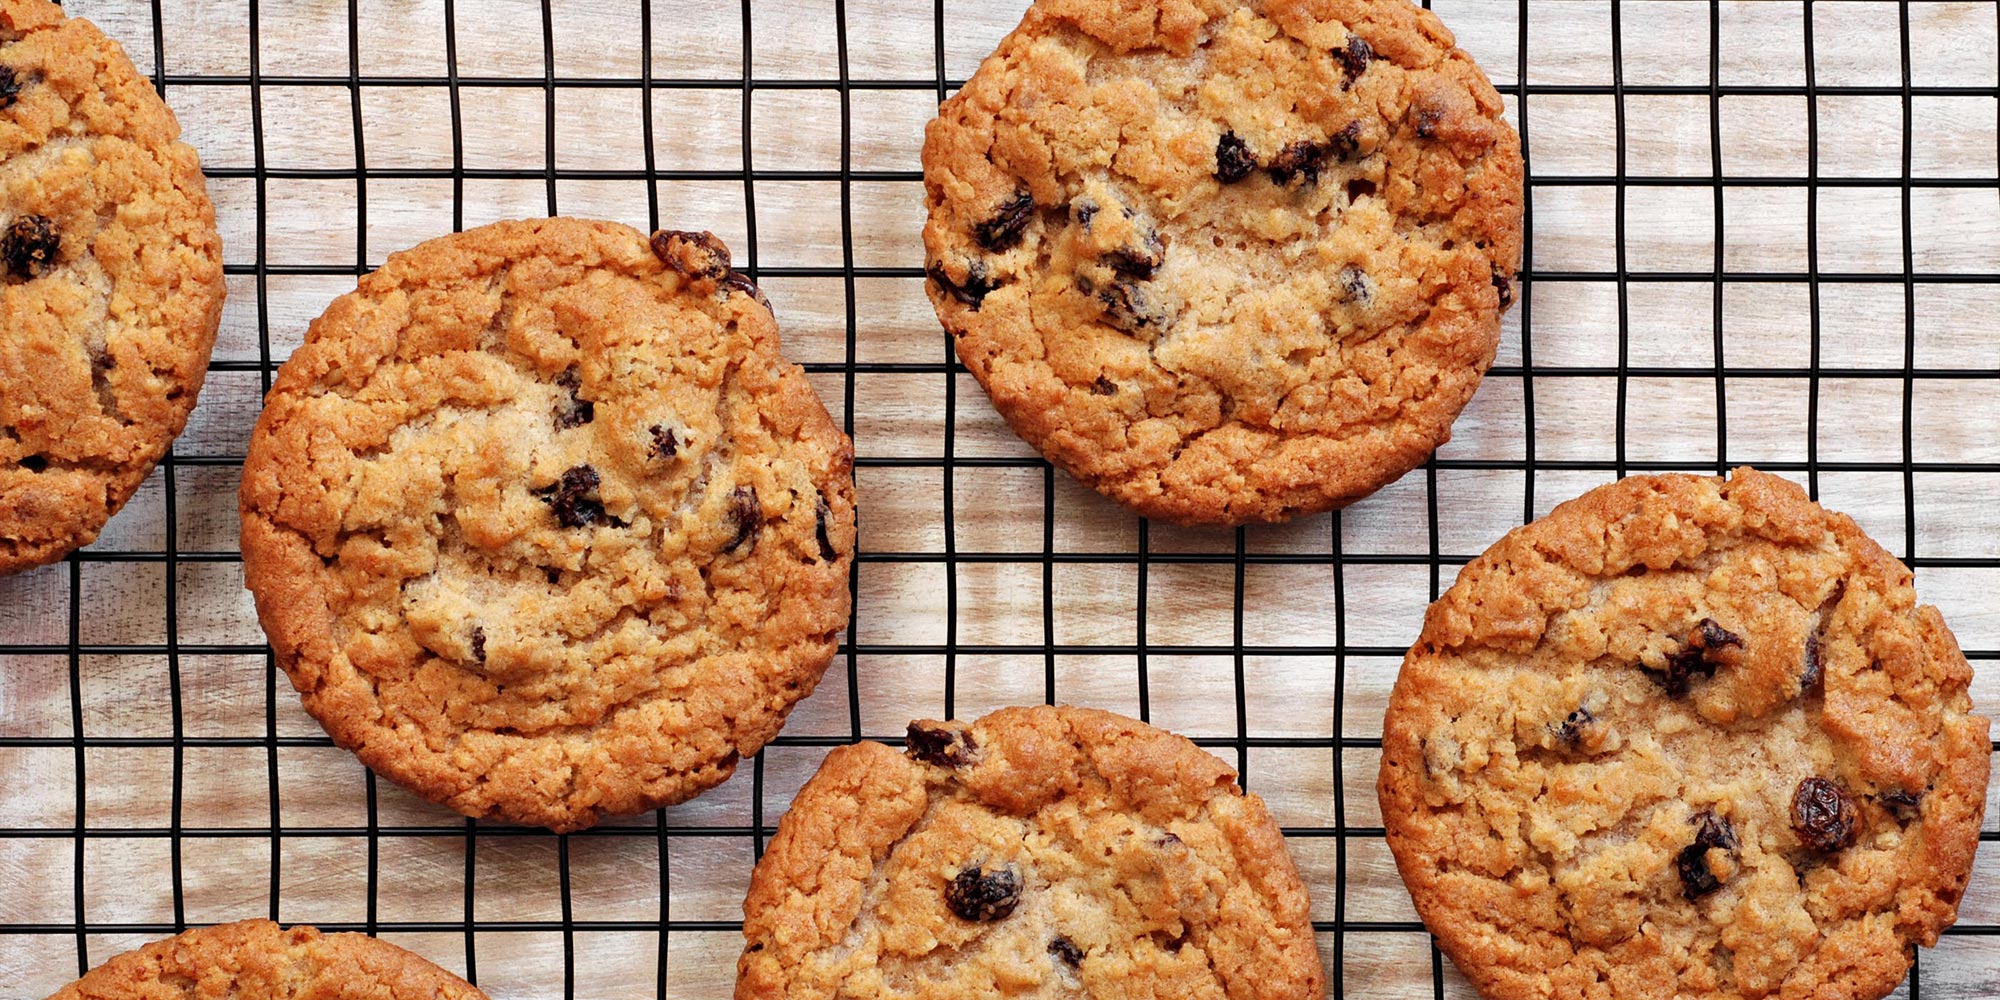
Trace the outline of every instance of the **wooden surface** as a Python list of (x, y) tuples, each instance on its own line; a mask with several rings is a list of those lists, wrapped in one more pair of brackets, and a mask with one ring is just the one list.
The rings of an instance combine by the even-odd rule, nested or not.
[[(1984, 89), (1910, 103), (1909, 259), (1922, 281), (1868, 280), (1903, 271), (1901, 33), (1895, 4), (1819, 4), (1813, 15), (1818, 86), (1886, 88), (1807, 99), (1800, 4), (1722, 5), (1716, 78), (1759, 94), (1627, 94), (1589, 93), (1533, 92), (1529, 99), (1534, 269), (1548, 274), (1509, 317), (1499, 362), (1429, 474), (1421, 470), (1343, 515), (1241, 534), (1150, 529), (1033, 462), (957, 465), (947, 478), (940, 457), (1028, 459), (970, 380), (937, 367), (948, 348), (913, 273), (853, 280), (856, 374), (844, 373), (850, 311), (841, 277), (768, 277), (786, 342), (856, 438), (862, 518), (856, 658), (838, 661), (787, 737), (894, 736), (909, 718), (943, 714), (948, 671), (959, 716), (1048, 697), (1139, 712), (1138, 644), (1232, 648), (1238, 627), (1235, 555), (1241, 545), (1242, 733), (1234, 656), (1152, 653), (1143, 660), (1151, 720), (1197, 737), (1301, 737), (1319, 748), (1251, 747), (1237, 759), (1293, 837), (1319, 920), (1361, 925), (1320, 935), (1334, 983), (1371, 1000), (1433, 996), (1433, 957), (1379, 837), (1310, 835), (1338, 825), (1375, 828), (1374, 749), (1332, 750), (1330, 736), (1374, 737), (1397, 659), (1435, 588), (1506, 528), (1618, 473), (1620, 329), (1631, 366), (1621, 423), (1628, 472), (1675, 464), (1819, 462), (1817, 492), (1918, 566), (1918, 585), (1975, 655), (1982, 711), (2000, 707), (2000, 381), (1993, 316), (2000, 314), (1995, 9), (1991, 4), (1913, 4), (1907, 14), (1913, 83)], [(174, 925), (273, 915), (287, 922), (435, 927), (387, 934), (505, 998), (728, 995), (756, 823), (772, 824), (825, 749), (784, 745), (733, 782), (663, 817), (678, 833), (662, 845), (648, 816), (629, 834), (469, 836), (457, 819), (380, 782), (321, 736), (267, 662), (235, 560), (235, 549), (235, 464), (260, 404), (259, 359), (281, 360), (360, 264), (454, 227), (553, 211), (650, 224), (641, 92), (631, 86), (553, 88), (556, 182), (548, 186), (542, 6), (525, 0), (458, 0), (456, 27), (461, 123), (454, 135), (443, 0), (364, 0), (350, 41), (347, 3), (305, 0), (260, 5), (252, 102), (252, 16), (231, 0), (159, 0), (168, 97), (212, 173), (229, 264), (274, 272), (234, 274), (217, 360), (247, 364), (213, 374), (178, 450), (171, 535), (162, 473), (112, 523), (93, 552), (177, 553), (171, 606), (165, 560), (86, 561), (0, 581), (0, 646), (45, 648), (0, 659), (1, 826), (0, 863), (0, 997), (40, 997), (77, 974), (79, 920), (92, 964)], [(659, 80), (715, 79), (724, 87), (655, 90), (651, 148), (658, 171), (716, 171), (655, 184), (660, 222), (711, 229), (757, 266), (820, 269), (921, 267), (918, 141), (937, 100), (934, 11), (920, 0), (770, 0), (744, 5), (655, 0), (651, 72)], [(1437, 8), (1500, 85), (1608, 85), (1613, 76), (1611, 11), (1605, 3), (1529, 3), (1525, 61), (1517, 2), (1438, 2)], [(1623, 83), (1636, 88), (1710, 83), (1709, 5), (1626, 4), (1618, 26)], [(554, 76), (636, 81), (644, 61), (637, 0), (551, 0)], [(1921, 959), (1922, 996), (2000, 997), (2000, 936), (1954, 935)], [(943, 70), (962, 80), (1016, 19), (1023, 3), (952, 1), (945, 12)], [(126, 44), (143, 69), (154, 69), (152, 7), (129, 0), (70, 0)], [(841, 91), (836, 15), (844, 13), (850, 78), (914, 83), (851, 92), (851, 198), (840, 198)], [(1961, 923), (2000, 925), (2000, 843), (1984, 842)], [(1819, 193), (1817, 260), (1808, 257), (1806, 190), (1760, 179), (1806, 176), (1814, 116), (1820, 177), (1887, 179)], [(1806, 272), (1856, 276), (1818, 287), (1819, 392), (1809, 391), (1815, 323), (1806, 283), (1735, 278)], [(67, 644), (164, 646), (181, 646), (177, 684), (163, 653), (81, 655), (74, 696)], [(590, 922), (655, 922), (663, 916), (716, 929), (598, 931)], [(1717, 262), (1727, 274), (1719, 326), (1729, 378), (1713, 377)], [(745, 35), (756, 79), (808, 84), (756, 89), (743, 135)], [(1626, 187), (1620, 255), (1616, 188), (1597, 179), (1617, 172), (1622, 134)], [(1141, 538), (1147, 546), (1144, 637), (1136, 626)], [(1341, 658), (1291, 652), (1339, 640), (1363, 651)], [(1711, 173), (1728, 176), (1718, 250)], [(1471, 996), (1447, 966), (1444, 995)], [(92, 838), (76, 839), (79, 800)]]

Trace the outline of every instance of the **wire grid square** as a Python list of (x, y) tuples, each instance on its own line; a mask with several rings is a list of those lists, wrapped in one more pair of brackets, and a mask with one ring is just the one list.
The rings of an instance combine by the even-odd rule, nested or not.
[[(70, 0), (119, 39), (175, 106), (209, 173), (225, 237), (231, 298), (202, 404), (168, 460), (88, 552), (0, 584), (0, 875), (0, 995), (37, 998), (113, 953), (187, 926), (257, 916), (381, 934), (507, 997), (727, 995), (749, 869), (791, 797), (833, 744), (896, 736), (906, 720), (1053, 699), (1099, 705), (1184, 731), (1234, 763), (1279, 819), (1309, 884), (1332, 996), (1472, 997), (1421, 930), (1383, 842), (1373, 787), (1386, 694), (1423, 610), (1461, 564), (1507, 529), (1620, 474), (1754, 464), (1798, 478), (1910, 562), (1978, 665), (1974, 702), (2000, 710), (2000, 362), (1990, 318), (2000, 311), (2000, 14), (1991, 3), (1654, 3), (1438, 0), (1436, 8), (1499, 85), (1529, 153), (1529, 258), (1495, 369), (1433, 462), (1349, 511), (1272, 528), (1206, 533), (1135, 521), (1048, 467), (1009, 432), (953, 358), (922, 291), (920, 147), (923, 122), (1017, 20), (1023, 0), (775, 0), (735, 5), (636, 0), (415, 0), (395, 4)], [(777, 301), (787, 347), (857, 442), (861, 524), (854, 620), (836, 663), (772, 748), (695, 802), (565, 837), (463, 821), (372, 777), (307, 719), (264, 648), (240, 580), (233, 487), (263, 391), (314, 315), (390, 252), (454, 228), (555, 211), (717, 231)], [(1897, 996), (2000, 996), (2000, 808), (1992, 807), (1961, 918)]]

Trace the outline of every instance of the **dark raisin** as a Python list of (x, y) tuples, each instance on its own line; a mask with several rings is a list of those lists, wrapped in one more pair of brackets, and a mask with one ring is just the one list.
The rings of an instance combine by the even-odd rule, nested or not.
[(654, 253), (670, 268), (694, 280), (721, 280), (731, 272), (730, 254), (726, 246), (710, 232), (700, 232), (661, 230), (653, 234), (650, 241)]
[(486, 661), (486, 634), (483, 626), (473, 626), (470, 637), (470, 648), (475, 659), (482, 664)]
[(1123, 246), (1106, 253), (1102, 260), (1120, 275), (1137, 280), (1149, 280), (1163, 263), (1166, 244), (1154, 229), (1145, 228), (1140, 231), (1139, 244), (1132, 246)]
[(1690, 902), (1707, 895), (1721, 888), (1721, 882), (1707, 865), (1707, 853), (1712, 849), (1736, 850), (1737, 842), (1734, 832), (1727, 820), (1706, 810), (1691, 819), (1698, 827), (1694, 841), (1680, 852), (1677, 862), (1678, 872), (1683, 884), (1684, 895)]
[(1697, 673), (1712, 678), (1718, 667), (1724, 664), (1723, 650), (1732, 647), (1740, 649), (1744, 644), (1741, 637), (1723, 628), (1712, 618), (1702, 618), (1686, 640), (1683, 649), (1667, 657), (1663, 670), (1654, 677), (1672, 696), (1687, 694), (1693, 676)]
[(1217, 142), (1215, 176), (1225, 184), (1238, 182), (1248, 176), (1257, 165), (1245, 142), (1232, 131), (1224, 133)]
[(979, 309), (985, 296), (998, 287), (988, 279), (988, 273), (983, 263), (973, 262), (968, 267), (966, 279), (963, 284), (952, 281), (940, 265), (933, 264), (927, 271), (929, 278), (951, 297), (975, 310)]
[(977, 746), (970, 730), (960, 727), (935, 727), (912, 721), (906, 732), (906, 754), (916, 760), (950, 768), (959, 768), (973, 763)]
[(1095, 290), (1094, 294), (1105, 307), (1104, 319), (1112, 326), (1130, 333), (1157, 325), (1165, 326), (1165, 318), (1157, 309), (1152, 295), (1133, 282), (1120, 280)]
[(720, 284), (724, 288), (748, 294), (766, 310), (774, 312), (772, 305), (756, 282), (742, 272), (732, 270), (722, 278)]
[(821, 561), (830, 562), (835, 560), (838, 553), (830, 538), (829, 532), (830, 508), (823, 497), (817, 501), (815, 512), (815, 533)]
[(1355, 81), (1367, 68), (1374, 56), (1374, 52), (1370, 43), (1358, 36), (1349, 34), (1345, 48), (1334, 50), (1333, 54), (1341, 63), (1346, 75), (1342, 87), (1343, 91), (1349, 90)]
[(1047, 949), (1049, 954), (1057, 960), (1071, 967), (1079, 966), (1085, 955), (1084, 951), (1068, 938), (1064, 936), (1058, 935), (1050, 941)]
[(671, 460), (677, 456), (679, 444), (673, 429), (660, 425), (654, 425), (649, 428), (653, 444), (652, 453), (654, 457), (664, 460)]
[(1343, 298), (1347, 301), (1359, 304), (1365, 304), (1372, 299), (1372, 283), (1366, 274), (1359, 266), (1347, 265), (1340, 270), (1338, 277)]
[(731, 491), (728, 503), (728, 515), (735, 527), (732, 539), (725, 547), (723, 551), (734, 551), (746, 544), (754, 545), (762, 526), (762, 511), (755, 488), (751, 486), (738, 486)]
[(1375, 196), (1377, 189), (1376, 183), (1364, 178), (1354, 178), (1347, 183), (1346, 188), (1350, 204), (1357, 202), (1366, 197)]
[(561, 373), (556, 379), (556, 385), (566, 391), (567, 399), (558, 401), (555, 407), (554, 419), (557, 430), (568, 429), (590, 423), (594, 418), (594, 402), (580, 398), (580, 376), (577, 369), (572, 367)]
[(1333, 156), (1343, 161), (1352, 157), (1358, 151), (1361, 133), (1361, 125), (1358, 120), (1350, 122), (1335, 133), (1330, 140), (1330, 149)]
[(1434, 137), (1437, 127), (1442, 120), (1444, 115), (1443, 109), (1433, 108), (1418, 109), (1414, 116), (1414, 131), (1418, 137), (1428, 139)]
[(1091, 229), (1094, 218), (1101, 209), (1099, 205), (1092, 199), (1086, 196), (1080, 196), (1071, 203), (1072, 216), (1075, 222), (1087, 232)]
[(1034, 210), (1034, 201), (1028, 193), (1020, 192), (1001, 205), (993, 218), (975, 225), (973, 231), (974, 236), (979, 245), (990, 252), (1002, 252), (1018, 245)]
[(543, 571), (546, 581), (551, 585), (556, 585), (560, 584), (562, 577), (562, 571), (553, 567), (544, 567)]
[(559, 523), (569, 528), (588, 527), (600, 521), (609, 520), (601, 502), (595, 495), (600, 483), (600, 476), (594, 468), (587, 464), (567, 469), (556, 483), (539, 491), (544, 502), (549, 504)]
[(1013, 866), (1005, 865), (991, 868), (975, 865), (963, 869), (946, 885), (946, 903), (956, 915), (968, 921), (989, 922), (1000, 920), (1009, 915), (1020, 902), (1021, 878)]
[(1801, 693), (1808, 691), (1820, 686), (1823, 675), (1823, 654), (1820, 643), (1819, 636), (1815, 633), (1810, 633), (1806, 636), (1801, 679)]
[(1574, 747), (1579, 743), (1583, 730), (1596, 720), (1587, 707), (1580, 706), (1572, 712), (1556, 728), (1558, 738), (1567, 746)]
[(1879, 798), (1883, 803), (1898, 819), (1906, 821), (1916, 816), (1920, 811), (1923, 792), (1913, 792), (1902, 789), (1891, 789), (1879, 794)]
[(1307, 140), (1302, 140), (1286, 146), (1273, 159), (1267, 169), (1273, 181), (1279, 184), (1286, 184), (1295, 177), (1303, 175), (1307, 183), (1314, 183), (1330, 155), (1330, 147)]
[(1499, 307), (1504, 309), (1510, 306), (1513, 301), (1512, 283), (1508, 274), (1496, 264), (1491, 266), (1491, 281), (1498, 294)]
[(45, 456), (37, 454), (24, 457), (19, 460), (20, 467), (30, 472), (37, 473), (45, 471), (48, 466), (48, 460)]
[(18, 96), (24, 88), (24, 84), (13, 68), (0, 64), (0, 110), (10, 108), (17, 102)]
[(1116, 395), (1117, 385), (1104, 376), (1098, 376), (1090, 387), (1091, 394), (1105, 396)]
[(8, 228), (4, 237), (0, 237), (0, 256), (11, 273), (25, 280), (40, 277), (52, 267), (60, 249), (61, 241), (57, 227), (50, 219), (37, 215), (25, 215), (16, 218)]
[(1852, 800), (1843, 788), (1835, 782), (1817, 777), (1807, 777), (1800, 782), (1793, 796), (1791, 810), (1791, 824), (1794, 832), (1805, 846), (1820, 853), (1834, 853), (1853, 843), (1857, 832), (1858, 813)]

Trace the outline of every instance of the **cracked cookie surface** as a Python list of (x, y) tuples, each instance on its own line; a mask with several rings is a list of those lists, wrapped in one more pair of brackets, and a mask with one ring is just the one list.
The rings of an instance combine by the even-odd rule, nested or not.
[(1969, 665), (1935, 607), (1917, 605), (1910, 571), (1844, 516), (1823, 510), (1791, 482), (1743, 468), (1729, 478), (1635, 477), (1594, 490), (1507, 536), (1469, 565), (1428, 614), (1390, 698), (1378, 786), (1389, 844), (1423, 919), (1466, 976), (1493, 1000), (1576, 998), (1880, 998), (1904, 978), (1915, 945), (1931, 945), (1954, 919), (1973, 864), (1989, 772), (1989, 721), (1971, 713)]
[(356, 933), (326, 934), (304, 925), (283, 929), (267, 920), (252, 920), (191, 930), (116, 956), (51, 996), (49, 1000), (242, 1000), (486, 1000), (486, 994), (434, 964), (393, 944)]
[(928, 127), (923, 155), (929, 216), (924, 230), (931, 299), (961, 358), (1017, 433), (1079, 479), (1141, 514), (1190, 524), (1271, 521), (1343, 506), (1402, 476), (1441, 444), (1493, 358), (1521, 253), (1522, 157), (1496, 91), (1433, 14), (1400, 0), (1040, 0)]
[[(813, 689), (847, 620), (854, 525), (851, 447), (797, 368), (780, 357), (776, 322), (752, 284), (727, 268), (727, 252), (707, 234), (644, 234), (617, 224), (550, 219), (496, 224), (400, 252), (329, 307), (279, 372), (251, 441), (241, 492), (244, 568), (265, 630), (310, 713), (370, 767), (459, 812), (566, 830), (688, 798), (722, 781), (777, 732), (793, 704)], [(690, 246), (720, 267), (688, 268)]]
[(207, 370), (225, 295), (220, 242), (196, 152), (178, 139), (180, 126), (119, 46), (86, 20), (65, 17), (58, 6), (38, 0), (0, 0), (0, 574), (50, 563), (94, 540), (106, 522), (136, 491), (188, 419)]
[(905, 752), (869, 742), (834, 749), (794, 800), (751, 879), (736, 996), (741, 1000), (776, 998), (1176, 998), (1319, 998), (1325, 984), (1303, 887), (1280, 832), (1259, 798), (1242, 792), (1230, 767), (1182, 737), (1103, 711), (1063, 707), (1003, 708), (975, 722), (912, 722)]

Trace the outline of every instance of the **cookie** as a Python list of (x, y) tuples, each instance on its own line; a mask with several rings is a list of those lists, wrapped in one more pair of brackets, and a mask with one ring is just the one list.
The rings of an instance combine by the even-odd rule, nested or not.
[(222, 1000), (486, 1000), (485, 993), (417, 955), (383, 941), (356, 933), (326, 934), (304, 925), (283, 929), (268, 920), (249, 920), (191, 930), (116, 956), (51, 996), (48, 1000), (181, 1000), (189, 997)]
[(753, 874), (745, 906), (746, 949), (739, 962), (738, 1000), (825, 998), (1147, 997), (1320, 998), (1325, 985), (1304, 889), (1278, 829), (1260, 799), (1241, 790), (1230, 767), (1182, 737), (1104, 711), (1062, 707), (1001, 709), (975, 722), (912, 722), (904, 753), (874, 742), (836, 748), (797, 796)]
[(855, 529), (851, 447), (797, 367), (780, 357), (777, 323), (756, 287), (729, 266), (728, 251), (708, 233), (643, 233), (614, 223), (547, 219), (491, 225), (402, 251), (328, 308), (278, 374), (250, 442), (241, 491), (244, 574), (277, 657), (321, 725), (372, 769), (464, 814), (566, 830), (684, 800), (722, 781), (776, 734), (794, 703), (813, 690), (847, 621)]
[(1969, 666), (1935, 607), (1916, 604), (1910, 571), (1844, 516), (1823, 510), (1791, 482), (1743, 468), (1726, 480), (1678, 475), (1635, 477), (1596, 489), (1506, 536), (1468, 566), (1430, 612), (1396, 682), (1386, 717), (1378, 788), (1387, 838), (1419, 912), (1445, 952), (1489, 1000), (1645, 997), (1875, 999), (1895, 989), (1915, 954), (1953, 921), (1973, 863), (1989, 771), (1989, 721), (1971, 713)]
[(0, 0), (0, 335), (0, 575), (46, 564), (95, 539), (106, 522), (135, 492), (184, 426), (206, 374), (224, 299), (221, 245), (196, 152), (180, 141), (177, 120), (118, 45), (90, 23), (41, 0)]
[(1401, 477), (1441, 445), (1496, 354), (1501, 314), (1511, 302), (1522, 239), (1522, 154), (1497, 92), (1434, 15), (1403, 0), (1040, 0), (929, 126), (924, 147), (928, 292), (963, 361), (1016, 432), (1058, 466), (1141, 515), (1190, 524), (1265, 522), (1342, 507)]

